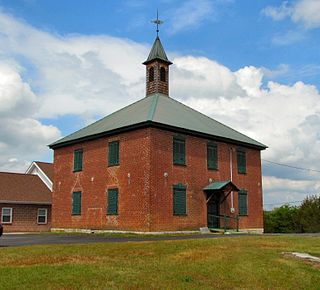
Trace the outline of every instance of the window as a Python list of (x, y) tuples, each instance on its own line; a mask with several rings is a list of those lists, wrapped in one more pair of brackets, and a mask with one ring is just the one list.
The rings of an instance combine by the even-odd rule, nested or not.
[(47, 209), (39, 209), (41, 208), (38, 209), (37, 222), (39, 224), (47, 224)]
[(82, 171), (83, 155), (83, 150), (81, 149), (79, 149), (74, 151), (74, 172), (81, 171)]
[(149, 82), (155, 81), (154, 80), (154, 68), (152, 67), (150, 67), (149, 72)]
[(108, 189), (108, 196), (107, 213), (109, 215), (117, 215), (118, 213), (118, 189)]
[(209, 169), (218, 170), (218, 149), (217, 144), (207, 144), (207, 168)]
[(180, 137), (174, 137), (173, 140), (173, 163), (179, 165), (185, 165), (185, 157), (186, 153), (185, 146), (185, 139), (184, 139)]
[(176, 215), (186, 215), (186, 186), (181, 185), (183, 184), (173, 185), (173, 214)]
[(166, 71), (164, 67), (161, 67), (160, 72), (160, 80), (164, 82), (166, 81)]
[(238, 148), (237, 151), (237, 161), (238, 173), (243, 174), (247, 173), (246, 172), (246, 153), (244, 149), (240, 148)]
[(241, 215), (247, 215), (248, 213), (248, 206), (247, 191), (242, 189), (238, 192), (238, 214)]
[(81, 215), (81, 193), (80, 191), (78, 192), (73, 192), (72, 195), (72, 215)]
[(119, 141), (108, 142), (108, 165), (111, 166), (119, 165)]
[(1, 219), (2, 223), (6, 224), (4, 223), (6, 223), (10, 224), (8, 223), (12, 223), (12, 208), (2, 208), (2, 215)]

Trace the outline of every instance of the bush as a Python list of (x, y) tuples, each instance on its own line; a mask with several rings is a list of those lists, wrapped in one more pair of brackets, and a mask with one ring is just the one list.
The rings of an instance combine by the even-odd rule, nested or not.
[(310, 196), (305, 199), (302, 203), (299, 209), (298, 217), (300, 226), (300, 232), (320, 232), (320, 195), (319, 197), (315, 196)]
[(299, 207), (287, 205), (284, 205), (271, 211), (264, 211), (264, 233), (301, 233), (316, 232), (320, 232), (320, 197), (314, 196), (310, 196), (305, 199)]
[(265, 211), (264, 214), (264, 231), (267, 233), (292, 233), (297, 232), (298, 228), (297, 222), (297, 218), (298, 208), (293, 206), (285, 205), (270, 211)]

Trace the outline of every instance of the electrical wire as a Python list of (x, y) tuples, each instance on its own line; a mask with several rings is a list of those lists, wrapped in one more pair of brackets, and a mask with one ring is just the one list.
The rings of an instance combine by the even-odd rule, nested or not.
[(307, 171), (311, 172), (315, 172), (320, 173), (320, 170), (307, 168), (299, 167), (286, 164), (276, 162), (264, 159), (260, 159), (265, 162), (266, 162), (280, 166), (286, 167), (294, 169)]
[(300, 200), (298, 201), (285, 202), (277, 203), (270, 203), (264, 204), (264, 206), (267, 205), (276, 205), (289, 204), (302, 202), (304, 200)]

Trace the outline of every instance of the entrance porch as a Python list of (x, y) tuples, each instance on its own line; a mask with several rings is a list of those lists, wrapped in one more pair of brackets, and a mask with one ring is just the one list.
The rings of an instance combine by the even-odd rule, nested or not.
[[(226, 230), (228, 228), (238, 228), (238, 224), (239, 218), (237, 215), (228, 215), (229, 211), (229, 208), (231, 208), (231, 212), (232, 214), (233, 202), (233, 192), (237, 192), (240, 190), (230, 181), (221, 181), (217, 182), (212, 182), (202, 190), (206, 193), (207, 213), (207, 225), (209, 229), (218, 229), (222, 227)], [(228, 198), (231, 194), (231, 205), (228, 203)]]

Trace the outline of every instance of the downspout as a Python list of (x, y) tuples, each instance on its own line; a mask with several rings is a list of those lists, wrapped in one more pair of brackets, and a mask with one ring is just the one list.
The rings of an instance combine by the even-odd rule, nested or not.
[[(233, 164), (232, 155), (233, 149), (234, 148), (230, 147), (230, 159), (229, 157), (230, 163), (230, 180), (232, 183), (233, 179)], [(233, 191), (231, 191), (231, 205), (230, 212), (233, 213), (235, 212), (234, 205), (234, 198)]]

